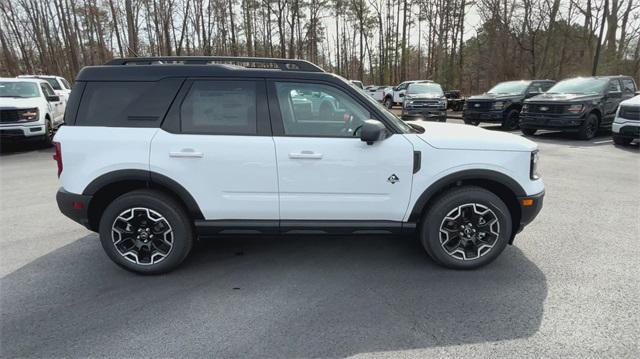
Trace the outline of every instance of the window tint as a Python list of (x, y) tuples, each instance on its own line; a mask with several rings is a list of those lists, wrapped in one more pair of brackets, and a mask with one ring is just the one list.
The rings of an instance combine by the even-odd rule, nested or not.
[(68, 83), (66, 79), (62, 78), (61, 79), (60, 77), (59, 82), (60, 80), (65, 88), (70, 90), (71, 89), (71, 85)]
[(42, 91), (46, 97), (51, 96), (55, 96), (55, 93), (52, 88), (48, 84), (42, 83), (40, 84)]
[(143, 127), (158, 127), (184, 79), (171, 78), (155, 82), (87, 82), (82, 97), (76, 120), (76, 125), (85, 126)]
[(181, 128), (182, 132), (191, 133), (216, 134), (257, 135), (257, 90), (255, 81), (219, 81), (215, 80), (207, 81), (194, 81), (180, 108)]
[(285, 135), (296, 136), (339, 137), (354, 137), (354, 133), (366, 120), (370, 119), (370, 113), (350, 96), (341, 90), (330, 86), (321, 84), (279, 82), (275, 84)]
[(611, 80), (609, 83), (608, 87), (608, 91), (611, 92), (620, 92), (621, 90), (620, 84), (618, 80)]
[(624, 92), (629, 93), (635, 93), (636, 90), (634, 82), (630, 79), (623, 79), (622, 81), (624, 89)]
[(42, 78), (46, 81), (53, 87), (53, 89), (57, 90), (61, 90), (62, 88), (58, 82), (55, 78)]

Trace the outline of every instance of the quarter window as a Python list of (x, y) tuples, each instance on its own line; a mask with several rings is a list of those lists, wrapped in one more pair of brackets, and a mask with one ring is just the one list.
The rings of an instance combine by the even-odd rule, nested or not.
[(255, 81), (228, 81), (204, 80), (202, 81), (194, 81), (181, 106), (180, 112), (181, 120), (181, 131), (187, 133), (218, 134), (245, 135), (257, 135), (257, 90)]
[(341, 90), (330, 86), (321, 84), (277, 82), (275, 86), (285, 134), (291, 136), (336, 137), (355, 137), (360, 126), (370, 118), (370, 113), (350, 96)]

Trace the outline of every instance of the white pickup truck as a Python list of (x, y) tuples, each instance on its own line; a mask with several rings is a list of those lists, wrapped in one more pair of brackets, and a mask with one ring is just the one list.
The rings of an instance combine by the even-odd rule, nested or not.
[(406, 92), (409, 85), (413, 83), (429, 83), (434, 81), (428, 80), (413, 80), (409, 81), (405, 81), (394, 87), (391, 87), (385, 90), (383, 97), (383, 105), (387, 108), (391, 109), (394, 105), (398, 104), (402, 105), (404, 101), (404, 97)]

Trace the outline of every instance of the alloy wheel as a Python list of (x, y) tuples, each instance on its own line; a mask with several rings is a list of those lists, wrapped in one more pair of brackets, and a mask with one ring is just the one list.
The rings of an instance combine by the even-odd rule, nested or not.
[(488, 207), (478, 203), (466, 203), (453, 209), (446, 215), (441, 223), (440, 230), (440, 243), (445, 252), (450, 256), (456, 259), (465, 261), (474, 260), (485, 255), (490, 252), (497, 242), (500, 234), (500, 227), (497, 215)]
[(172, 228), (170, 224), (164, 216), (157, 212), (148, 208), (140, 207), (130, 208), (120, 213), (113, 222), (111, 230), (111, 235), (113, 243), (118, 253), (127, 260), (133, 263), (141, 265), (152, 265), (160, 262), (166, 258), (172, 250), (174, 241), (174, 236)]

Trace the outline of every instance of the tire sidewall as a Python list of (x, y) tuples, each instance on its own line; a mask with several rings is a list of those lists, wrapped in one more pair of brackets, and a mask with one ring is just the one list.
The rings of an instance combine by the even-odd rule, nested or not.
[(513, 109), (508, 111), (506, 115), (503, 123), (502, 125), (502, 129), (510, 131), (518, 129), (519, 125), (518, 120), (519, 122), (519, 113), (517, 109)]
[[(193, 231), (185, 212), (179, 204), (170, 198), (158, 192), (147, 190), (129, 192), (117, 198), (103, 211), (99, 226), (99, 235), (102, 246), (109, 258), (121, 267), (134, 272), (144, 274), (157, 274), (166, 272), (175, 268), (184, 260), (191, 249), (193, 241)], [(113, 243), (111, 232), (112, 225), (117, 216), (124, 211), (134, 207), (146, 207), (159, 213), (169, 222), (174, 234), (173, 246), (168, 256), (158, 263), (151, 265), (138, 265), (127, 260), (118, 252)]]
[[(593, 138), (594, 138), (598, 131), (599, 125), (599, 120), (597, 115), (593, 113), (589, 113), (586, 118), (583, 125), (578, 134), (578, 137), (583, 140), (589, 140)], [(588, 132), (589, 125), (592, 121), (595, 125), (595, 129), (592, 133)]]
[[(420, 234), (422, 243), (429, 255), (438, 263), (446, 267), (454, 269), (474, 269), (492, 262), (504, 250), (511, 236), (512, 228), (512, 220), (509, 210), (499, 197), (488, 191), (477, 187), (466, 187), (445, 194), (436, 200), (432, 208), (426, 213), (421, 225)], [(478, 203), (488, 207), (495, 213), (498, 218), (500, 229), (499, 236), (494, 246), (488, 253), (474, 260), (464, 261), (451, 257), (440, 244), (440, 226), (445, 216), (456, 207), (467, 203)]]

